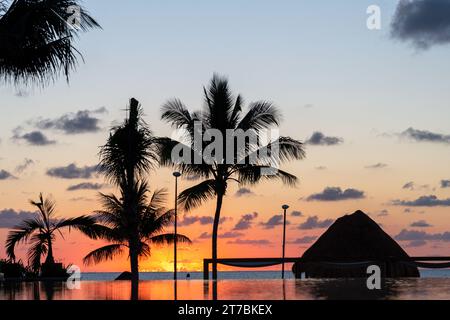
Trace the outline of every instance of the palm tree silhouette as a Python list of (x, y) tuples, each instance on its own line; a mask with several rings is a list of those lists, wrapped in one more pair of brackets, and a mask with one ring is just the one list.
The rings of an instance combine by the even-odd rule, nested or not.
[[(205, 201), (212, 198), (216, 197), (216, 207), (213, 226), (212, 239), (213, 279), (217, 280), (217, 237), (223, 198), (226, 194), (229, 181), (235, 181), (242, 185), (255, 185), (263, 179), (281, 179), (286, 185), (295, 185), (297, 180), (295, 176), (273, 167), (279, 162), (303, 159), (305, 155), (302, 143), (289, 137), (280, 137), (274, 141), (262, 146), (257, 141), (250, 139), (246, 141), (245, 147), (240, 150), (227, 150), (231, 146), (224, 141), (222, 153), (223, 158), (217, 159), (212, 164), (204, 159), (201, 154), (206, 145), (203, 141), (202, 151), (195, 140), (196, 131), (200, 130), (202, 134), (211, 129), (219, 130), (224, 138), (227, 134), (227, 130), (237, 131), (252, 132), (258, 137), (263, 131), (279, 125), (280, 121), (280, 114), (272, 103), (263, 101), (250, 104), (248, 113), (242, 114), (243, 99), (239, 94), (235, 100), (230, 92), (227, 79), (214, 75), (208, 88), (204, 88), (205, 112), (196, 112), (190, 113), (184, 104), (178, 99), (168, 101), (162, 108), (162, 118), (176, 128), (185, 130), (187, 144), (168, 138), (159, 139), (161, 163), (175, 167), (184, 174), (204, 179), (204, 181), (183, 191), (178, 198), (179, 202), (188, 211), (200, 205)], [(200, 156), (200, 161), (188, 163), (172, 159), (172, 150), (183, 143), (183, 150), (191, 154), (191, 159)], [(235, 161), (231, 164), (225, 157), (228, 151), (232, 152)], [(256, 163), (248, 160), (253, 159), (258, 155)], [(278, 146), (278, 153), (273, 152)], [(272, 174), (264, 174), (265, 171)]]
[(55, 80), (60, 74), (64, 74), (68, 82), (70, 72), (75, 69), (79, 58), (83, 59), (82, 55), (74, 46), (74, 39), (81, 33), (101, 26), (79, 4), (80, 0), (12, 0), (9, 5), (9, 1), (0, 0), (0, 79), (16, 84), (23, 83), (27, 85), (34, 83), (43, 85)]
[(58, 219), (55, 215), (55, 202), (47, 197), (45, 200), (41, 192), (38, 201), (30, 201), (30, 203), (38, 209), (36, 216), (32, 219), (25, 220), (19, 225), (9, 232), (6, 242), (6, 251), (9, 258), (14, 261), (16, 257), (15, 254), (15, 247), (21, 243), (29, 243), (31, 246), (28, 251), (28, 262), (34, 272), (38, 272), (41, 266), (41, 259), (43, 255), (46, 255), (45, 265), (50, 265), (55, 263), (53, 251), (53, 245), (57, 232), (62, 236), (62, 229), (76, 229), (88, 235), (93, 236), (91, 228), (95, 225), (95, 219), (87, 216), (81, 216), (72, 218)]
[(155, 166), (158, 160), (157, 149), (153, 135), (148, 126), (142, 118), (142, 109), (139, 103), (135, 98), (130, 99), (128, 118), (121, 125), (114, 127), (106, 144), (100, 149), (100, 170), (106, 177), (108, 181), (115, 185), (120, 189), (121, 195), (122, 219), (126, 220), (126, 229), (132, 278), (132, 282), (137, 286), (139, 279), (139, 275), (138, 258), (142, 249), (141, 245), (142, 241), (140, 236), (141, 220), (140, 214), (142, 197), (139, 192), (143, 192), (142, 187), (146, 185), (144, 178), (148, 171)]
[[(156, 191), (148, 198), (147, 182), (135, 184), (137, 210), (138, 242), (137, 254), (141, 258), (151, 256), (151, 245), (172, 244), (175, 240), (175, 234), (171, 233), (164, 233), (164, 229), (172, 223), (175, 215), (174, 210), (168, 210), (163, 206), (166, 199), (166, 191), (162, 189)], [(135, 236), (130, 233), (130, 226), (135, 222), (132, 216), (127, 213), (127, 207), (124, 201), (125, 195), (122, 190), (121, 198), (118, 198), (114, 195), (109, 195), (101, 194), (101, 199), (103, 206), (103, 210), (96, 211), (96, 219), (103, 227), (100, 237), (110, 242), (110, 244), (97, 249), (85, 256), (84, 263), (88, 265), (99, 263), (103, 261), (112, 259), (116, 256), (122, 254), (127, 248), (131, 257), (131, 248), (130, 246), (131, 238)], [(183, 235), (177, 235), (177, 242), (191, 243), (190, 239)]]

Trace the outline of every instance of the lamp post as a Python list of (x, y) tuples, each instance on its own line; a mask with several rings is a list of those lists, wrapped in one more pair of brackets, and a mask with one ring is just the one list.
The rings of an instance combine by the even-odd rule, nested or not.
[(283, 258), (282, 265), (282, 279), (284, 279), (285, 272), (285, 263), (284, 261), (285, 257), (285, 253), (286, 235), (286, 217), (287, 209), (290, 207), (287, 205), (283, 205), (282, 208), (284, 210), (284, 214), (283, 231), (283, 235), (282, 254), (282, 260)]
[(175, 237), (174, 242), (174, 279), (176, 282), (177, 278), (177, 210), (178, 204), (177, 206), (178, 188), (178, 179), (181, 175), (181, 173), (179, 172), (174, 172), (173, 175), (175, 178), (175, 204), (174, 210), (175, 214), (174, 225), (174, 233)]

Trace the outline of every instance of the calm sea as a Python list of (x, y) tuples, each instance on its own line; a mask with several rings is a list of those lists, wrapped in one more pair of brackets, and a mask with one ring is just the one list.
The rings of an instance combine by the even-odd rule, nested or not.
[[(172, 273), (142, 273), (139, 288), (139, 299), (146, 300), (174, 300), (176, 284), (177, 300), (210, 300), (212, 296), (212, 290), (216, 287), (218, 300), (233, 300), (237, 301), (252, 300), (314, 300), (321, 299), (340, 300), (344, 299), (423, 300), (431, 299), (444, 300), (450, 300), (450, 270), (422, 270), (422, 278), (387, 279), (382, 281), (381, 290), (369, 290), (365, 279), (314, 279), (294, 280), (290, 272), (285, 274), (289, 277), (285, 281), (280, 280), (280, 271), (221, 272), (216, 286), (210, 281), (202, 281), (202, 272), (191, 272), (188, 280), (180, 280), (175, 283), (172, 279)], [(6, 282), (0, 283), (0, 300), (128, 300), (131, 296), (131, 285), (129, 281), (112, 281), (120, 273), (84, 273), (78, 287), (68, 287), (67, 282), (28, 282), (22, 283)], [(187, 279), (187, 273), (179, 273), (179, 279)]]
[[(281, 275), (281, 271), (231, 271), (227, 272), (219, 272), (219, 279), (228, 280), (243, 280), (258, 279), (262, 280), (264, 279), (271, 280), (280, 279)], [(112, 281), (120, 275), (120, 272), (104, 272), (102, 273), (82, 273), (82, 281)], [(140, 280), (169, 280), (173, 279), (173, 273), (169, 272), (145, 272), (140, 274)], [(450, 269), (427, 270), (429, 269), (420, 271), (422, 278), (450, 278)], [(203, 272), (178, 272), (178, 279), (203, 280)], [(288, 270), (285, 274), (285, 279), (294, 279), (294, 274)]]

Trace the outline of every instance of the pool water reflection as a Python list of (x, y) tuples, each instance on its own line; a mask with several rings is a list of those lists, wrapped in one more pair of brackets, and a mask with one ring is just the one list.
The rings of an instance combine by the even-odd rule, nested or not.
[[(391, 300), (402, 299), (446, 299), (450, 299), (450, 278), (424, 278), (420, 279), (402, 279), (398, 280), (390, 279), (385, 281), (382, 286), (382, 290), (368, 290), (364, 279), (341, 280), (258, 280), (218, 280), (217, 287), (219, 300), (284, 300), (341, 299), (387, 299)], [(79, 289), (69, 290), (65, 283), (59, 282), (0, 283), (0, 300), (130, 300), (131, 283), (126, 281), (82, 281)], [(139, 289), (139, 299), (146, 300), (174, 300), (174, 282), (170, 280), (150, 280), (140, 282)], [(211, 299), (212, 282), (205, 282), (201, 280), (183, 280), (177, 282), (177, 299), (182, 300), (196, 300)]]

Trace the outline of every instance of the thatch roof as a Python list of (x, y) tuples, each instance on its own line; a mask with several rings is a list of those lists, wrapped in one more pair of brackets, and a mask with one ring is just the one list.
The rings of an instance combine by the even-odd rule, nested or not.
[[(293, 269), (296, 277), (300, 277), (301, 273), (305, 273), (306, 277), (321, 278), (367, 277), (367, 266), (375, 264), (380, 265), (383, 277), (420, 277), (418, 270), (414, 265), (403, 263), (409, 260), (408, 254), (374, 221), (362, 211), (358, 211), (352, 214), (344, 216), (336, 220), (334, 224), (303, 254), (302, 258), (305, 262), (298, 262), (294, 264)], [(359, 264), (350, 265), (355, 262), (363, 262)]]

